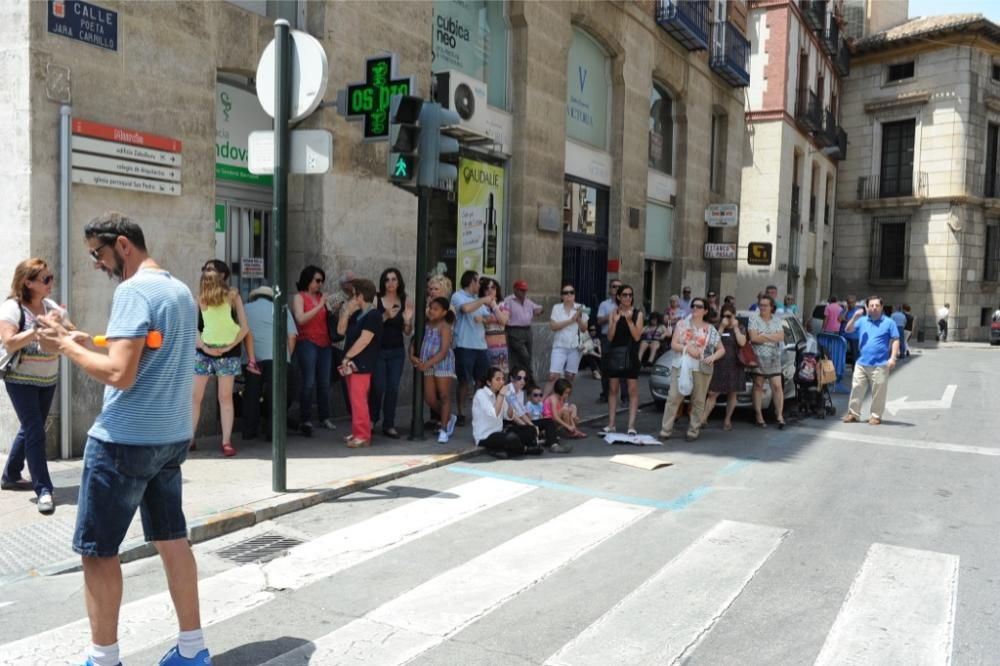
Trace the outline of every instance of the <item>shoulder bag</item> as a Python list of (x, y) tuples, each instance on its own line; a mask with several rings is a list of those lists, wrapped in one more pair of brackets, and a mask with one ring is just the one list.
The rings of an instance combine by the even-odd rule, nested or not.
[(755, 352), (754, 351), (752, 345), (748, 339), (746, 343), (738, 348), (738, 360), (741, 365), (747, 368), (754, 368), (758, 366), (759, 362)]
[[(0, 381), (4, 380), (17, 368), (23, 352), (23, 348), (9, 354), (5, 349), (0, 354)], [(25, 321), (24, 307), (17, 301), (20, 314), (17, 333), (21, 333), (24, 329)]]

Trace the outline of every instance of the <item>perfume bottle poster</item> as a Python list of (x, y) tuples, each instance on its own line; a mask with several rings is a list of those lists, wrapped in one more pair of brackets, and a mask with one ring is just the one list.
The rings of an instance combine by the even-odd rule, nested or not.
[(503, 217), (504, 211), (504, 168), (487, 163), (463, 158), (459, 164), (457, 237), (458, 241), (457, 272), (461, 273), (467, 270), (474, 270), (485, 276), (500, 278), (500, 268), (502, 264)]

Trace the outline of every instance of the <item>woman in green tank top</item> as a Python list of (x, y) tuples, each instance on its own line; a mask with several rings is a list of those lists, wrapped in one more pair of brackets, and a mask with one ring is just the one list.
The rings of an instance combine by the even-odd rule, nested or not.
[[(227, 286), (228, 268), (223, 262), (212, 260), (203, 265), (199, 294), (199, 334), (197, 342), (193, 396), (193, 426), (196, 431), (199, 420), (201, 404), (209, 378), (214, 374), (218, 381), (218, 398), (222, 428), (222, 452), (227, 457), (235, 455), (236, 451), (231, 442), (234, 419), (233, 390), (236, 376), (241, 372), (242, 343), (245, 343), (249, 362), (247, 369), (251, 372), (259, 372), (256, 363), (252, 336), (239, 292)], [(191, 448), (195, 447), (193, 440)]]

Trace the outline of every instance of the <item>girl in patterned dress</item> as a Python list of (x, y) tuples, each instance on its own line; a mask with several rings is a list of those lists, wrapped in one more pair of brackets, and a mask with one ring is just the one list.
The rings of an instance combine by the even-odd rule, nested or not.
[(411, 361), (415, 368), (424, 373), (424, 399), (430, 410), (440, 416), (438, 439), (439, 443), (447, 443), (454, 430), (457, 417), (450, 414), (450, 397), (453, 381), (456, 377), (454, 352), (452, 348), (452, 325), (454, 318), (448, 299), (443, 297), (436, 297), (431, 300), (427, 308), (427, 322), (419, 356), (414, 353), (414, 349), (411, 344)]

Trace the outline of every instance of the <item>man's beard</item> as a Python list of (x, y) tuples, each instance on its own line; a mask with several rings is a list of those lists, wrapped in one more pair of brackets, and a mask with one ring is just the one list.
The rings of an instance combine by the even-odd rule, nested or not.
[(105, 272), (109, 278), (120, 282), (124, 281), (124, 273), (125, 263), (123, 258), (118, 254), (117, 250), (113, 250), (114, 258), (114, 268), (108, 268), (102, 261), (101, 266), (101, 270)]

